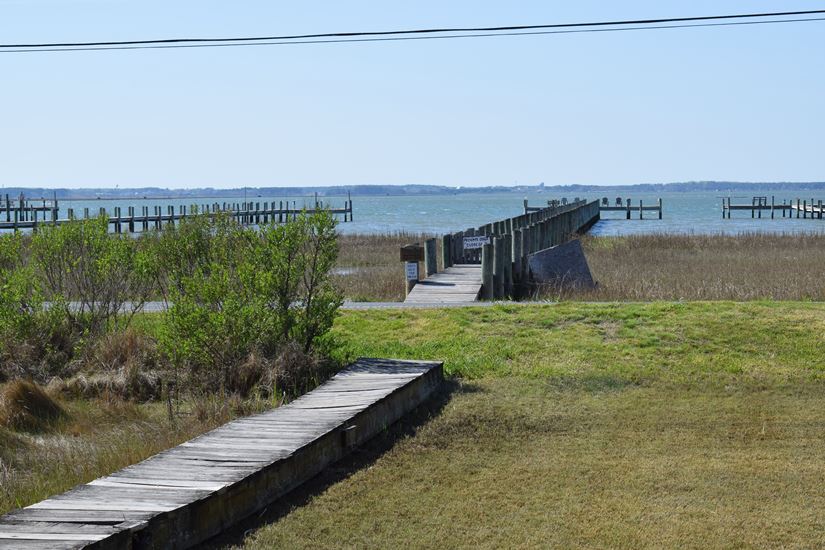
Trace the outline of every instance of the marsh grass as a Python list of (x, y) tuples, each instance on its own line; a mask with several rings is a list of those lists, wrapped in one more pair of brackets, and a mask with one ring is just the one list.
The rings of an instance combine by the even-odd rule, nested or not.
[(339, 255), (337, 263), (337, 273), (334, 278), (337, 285), (347, 299), (354, 301), (404, 301), (404, 266), (400, 259), (400, 250), (402, 246), (418, 242), (422, 243), (429, 236), (410, 233), (399, 232), (379, 235), (339, 235)]
[[(569, 291), (550, 286), (539, 289), (534, 298), (556, 300), (635, 301), (670, 300), (825, 300), (825, 281), (820, 274), (825, 261), (825, 234), (781, 234), (751, 233), (738, 235), (681, 235), (659, 234), (612, 237), (583, 236), (582, 242), (591, 270), (600, 287), (594, 291)], [(384, 235), (341, 235), (340, 240), (339, 274), (334, 278), (348, 299), (355, 301), (404, 301), (403, 266), (399, 259), (400, 246), (425, 240), (425, 236), (401, 233)]]
[(825, 300), (825, 280), (822, 276), (822, 267), (825, 263), (825, 234), (780, 234), (753, 233), (738, 235), (641, 235), (622, 237), (584, 237), (583, 242), (586, 257), (599, 287), (596, 291), (560, 292), (549, 289), (545, 296), (565, 299), (608, 300)]
[(169, 422), (165, 403), (134, 404), (110, 395), (99, 399), (83, 399), (61, 400), (59, 405), (66, 414), (57, 422), (51, 422), (49, 430), (35, 433), (9, 430), (0, 426), (0, 515), (14, 508), (25, 506), (135, 463), (217, 426), (239, 414), (251, 412), (227, 405), (203, 412), (203, 403), (186, 403), (174, 422)]

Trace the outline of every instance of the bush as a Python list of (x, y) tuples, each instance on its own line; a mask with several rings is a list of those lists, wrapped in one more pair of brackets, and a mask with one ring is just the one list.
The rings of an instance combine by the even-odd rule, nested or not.
[(56, 366), (66, 362), (61, 350), (72, 345), (63, 339), (64, 329), (56, 312), (44, 309), (41, 288), (35, 271), (30, 263), (26, 262), (24, 240), (20, 234), (0, 235), (0, 379), (23, 377), (33, 377), (42, 378)]
[(18, 339), (27, 337), (33, 329), (35, 314), (41, 310), (42, 305), (39, 293), (30, 267), (24, 263), (22, 236), (18, 234), (11, 235), (0, 235), (0, 334), (4, 335), (4, 340), (8, 338)]
[(136, 240), (127, 236), (116, 236), (108, 233), (108, 220), (104, 217), (85, 220), (77, 220), (57, 226), (43, 226), (32, 238), (31, 250), (34, 267), (39, 275), (45, 297), (50, 303), (50, 309), (62, 314), (76, 331), (82, 334), (100, 334), (111, 328), (113, 323), (122, 317), (128, 323), (132, 316), (141, 309), (152, 289), (152, 285), (155, 278), (152, 269), (156, 264), (152, 257), (154, 247), (139, 247)]
[(309, 355), (318, 346), (331, 326), (342, 300), (331, 284), (330, 273), (337, 254), (335, 220), (329, 212), (311, 215), (303, 214), (289, 224), (265, 226), (258, 231), (242, 228), (231, 219), (220, 216), (213, 218), (203, 216), (182, 222), (177, 234), (195, 235), (200, 252), (194, 254), (191, 242), (167, 241), (165, 256), (171, 258), (170, 267), (165, 274), (171, 306), (164, 320), (160, 338), (161, 347), (177, 366), (183, 366), (194, 383), (200, 387), (225, 393), (249, 390), (249, 376), (241, 373), (241, 367), (254, 353), (271, 360), (277, 357), (284, 346), (296, 343)]
[[(181, 371), (192, 390), (246, 394), (263, 384), (271, 387), (262, 393), (298, 392), (321, 377), (317, 353), (327, 345), (326, 337), (342, 300), (329, 278), (337, 256), (336, 222), (330, 213), (303, 214), (285, 225), (267, 225), (258, 230), (241, 226), (231, 217), (219, 214), (193, 215), (161, 233), (152, 233), (136, 238), (109, 234), (106, 218), (73, 221), (59, 226), (44, 226), (28, 240), (18, 235), (0, 236), (0, 378), (32, 378), (44, 383), (54, 376), (61, 378), (63, 391), (88, 395), (103, 391), (122, 396), (157, 397), (160, 386), (182, 388)], [(158, 327), (157, 341), (130, 327), (130, 320), (150, 296), (161, 296), (169, 306)], [(174, 366), (173, 381), (159, 374), (170, 362)], [(297, 357), (290, 373), (286, 357)]]

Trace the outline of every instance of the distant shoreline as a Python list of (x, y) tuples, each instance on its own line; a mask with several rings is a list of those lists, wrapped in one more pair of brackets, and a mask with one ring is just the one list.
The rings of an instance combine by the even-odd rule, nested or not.
[(356, 197), (375, 196), (443, 196), (473, 194), (579, 193), (633, 192), (638, 193), (675, 192), (704, 192), (795, 191), (825, 191), (825, 182), (736, 182), (708, 181), (621, 185), (555, 185), (460, 187), (415, 184), (411, 185), (370, 185), (299, 187), (271, 187), (220, 189), (209, 188), (171, 189), (154, 187), (138, 188), (98, 188), (82, 189), (10, 187), (0, 189), (0, 195), (8, 195), (13, 198), (22, 194), (31, 199), (55, 197), (60, 200), (125, 200), (129, 199), (148, 200), (234, 198), (251, 200), (260, 197), (300, 198), (313, 196), (317, 193), (319, 197), (342, 196), (349, 194)]

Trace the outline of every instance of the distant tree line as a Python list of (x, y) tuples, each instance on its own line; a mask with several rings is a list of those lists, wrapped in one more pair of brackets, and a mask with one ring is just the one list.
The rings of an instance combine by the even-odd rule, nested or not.
[(114, 189), (110, 188), (79, 189), (60, 189), (13, 187), (3, 188), (0, 192), (14, 198), (22, 194), (29, 198), (52, 198), (65, 199), (78, 198), (132, 199), (136, 200), (158, 198), (182, 199), (200, 197), (246, 198), (251, 201), (256, 197), (310, 197), (316, 193), (320, 196), (342, 196), (349, 193), (355, 196), (407, 196), (508, 193), (520, 194), (540, 192), (565, 193), (599, 193), (624, 191), (642, 193), (665, 192), (741, 192), (774, 190), (779, 191), (825, 191), (825, 182), (746, 182), (700, 181), (698, 182), (650, 183), (626, 185), (531, 185), (471, 187), (415, 184), (407, 185), (361, 185), (341, 186), (236, 188), (230, 189), (198, 188), (181, 190), (155, 187)]

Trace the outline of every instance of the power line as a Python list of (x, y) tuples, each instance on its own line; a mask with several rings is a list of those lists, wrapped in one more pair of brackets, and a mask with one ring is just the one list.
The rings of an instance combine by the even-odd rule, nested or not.
[[(96, 42), (80, 42), (25, 44), (0, 44), (0, 53), (72, 51), (84, 51), (218, 47), (367, 42), (471, 38), (502, 36), (519, 36), (664, 29), (729, 26), (824, 21), (825, 17), (812, 17), (788, 19), (773, 19), (753, 21), (731, 21), (720, 23), (695, 23), (699, 21), (787, 17), (791, 16), (825, 14), (825, 10), (809, 10), (805, 11), (762, 13), (616, 21), (488, 27), (445, 28), (360, 32), (344, 32), (296, 35), (224, 38), (189, 38)], [(685, 23), (681, 24), (667, 24), (663, 23)]]

